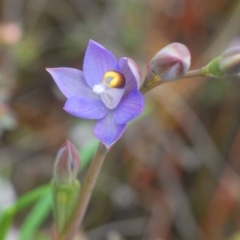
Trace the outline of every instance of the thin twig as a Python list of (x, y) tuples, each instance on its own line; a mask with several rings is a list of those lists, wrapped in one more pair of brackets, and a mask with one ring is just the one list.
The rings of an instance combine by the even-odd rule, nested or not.
[(183, 78), (198, 77), (203, 76), (203, 70), (201, 67), (200, 69), (189, 71), (185, 74)]
[(108, 153), (108, 149), (101, 143), (99, 143), (99, 146), (95, 156), (92, 161), (86, 177), (85, 181), (83, 185), (83, 189), (81, 191), (80, 197), (78, 202), (74, 213), (71, 220), (62, 236), (61, 235), (60, 240), (73, 240), (75, 235), (76, 235), (77, 230), (81, 224), (88, 205), (94, 187), (100, 171), (104, 161), (107, 153)]
[[(140, 90), (143, 93), (141, 94), (146, 94), (146, 93), (160, 85), (161, 85), (170, 81), (164, 80), (162, 79), (158, 76), (153, 83), (151, 83), (147, 85), (143, 85)], [(180, 79), (195, 77), (202, 77), (206, 76), (204, 75), (205, 73), (203, 68), (200, 68), (200, 69), (189, 71)], [(153, 76), (155, 77), (158, 75)]]
[(168, 82), (163, 80), (159, 78), (161, 77), (158, 77), (158, 78), (154, 83), (146, 85), (143, 85), (140, 90), (142, 93), (143, 94), (145, 94), (154, 88), (162, 84)]

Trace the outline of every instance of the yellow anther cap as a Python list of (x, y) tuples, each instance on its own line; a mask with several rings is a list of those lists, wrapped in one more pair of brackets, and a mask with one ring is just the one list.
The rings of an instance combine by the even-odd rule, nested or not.
[(103, 80), (106, 85), (110, 88), (124, 88), (125, 84), (125, 79), (124, 75), (116, 71), (109, 71), (105, 73), (104, 76)]

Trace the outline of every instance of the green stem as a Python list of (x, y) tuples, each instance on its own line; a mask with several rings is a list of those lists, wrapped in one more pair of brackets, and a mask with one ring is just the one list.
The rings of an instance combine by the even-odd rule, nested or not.
[[(154, 88), (166, 82), (167, 81), (162, 80), (158, 75), (154, 75), (152, 79), (153, 80), (148, 81), (148, 83), (147, 84), (143, 84), (143, 85), (140, 90), (142, 94), (145, 94)], [(146, 83), (146, 80), (145, 81)]]
[(204, 76), (203, 75), (203, 69), (202, 68), (200, 69), (189, 71), (185, 74), (183, 78), (196, 77)]
[(73, 215), (65, 231), (61, 237), (60, 236), (59, 240), (73, 240), (79, 227), (81, 224), (89, 202), (94, 187), (100, 171), (106, 156), (108, 152), (108, 149), (101, 143), (99, 143), (99, 146), (95, 155), (92, 161), (85, 180), (82, 190), (80, 194), (80, 197)]
[[(145, 94), (156, 87), (162, 84), (169, 82), (170, 81), (166, 81), (160, 78), (160, 77), (156, 75), (152, 78), (154, 79), (150, 81), (149, 82), (147, 85), (143, 85), (140, 90), (143, 93), (141, 94)], [(182, 79), (186, 78), (197, 77), (203, 77), (207, 75), (207, 69), (203, 68), (200, 68), (200, 69), (189, 71), (182, 77)]]

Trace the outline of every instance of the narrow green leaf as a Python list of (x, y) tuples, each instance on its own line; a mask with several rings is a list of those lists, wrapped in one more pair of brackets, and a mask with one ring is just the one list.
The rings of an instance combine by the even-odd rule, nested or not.
[(7, 236), (9, 230), (12, 224), (13, 220), (14, 212), (12, 208), (9, 208), (4, 211), (5, 212), (1, 215), (0, 224), (0, 240), (5, 240)]
[(30, 240), (35, 238), (33, 237), (41, 225), (49, 215), (50, 211), (51, 211), (52, 201), (51, 193), (52, 192), (48, 191), (37, 201), (31, 211), (28, 215), (23, 224), (21, 227), (20, 236), (20, 240)]
[(48, 184), (46, 185), (44, 185), (33, 190), (32, 191), (25, 194), (19, 198), (13, 206), (16, 213), (23, 209), (33, 202), (37, 200), (39, 198), (44, 195), (48, 192), (50, 192), (50, 185)]
[(48, 184), (43, 186), (42, 186), (33, 190), (32, 191), (27, 193), (22, 196), (11, 206), (6, 209), (1, 213), (0, 224), (0, 240), (5, 240), (8, 232), (12, 224), (14, 216), (20, 211), (41, 197), (47, 194), (47, 193), (50, 194), (50, 185)]

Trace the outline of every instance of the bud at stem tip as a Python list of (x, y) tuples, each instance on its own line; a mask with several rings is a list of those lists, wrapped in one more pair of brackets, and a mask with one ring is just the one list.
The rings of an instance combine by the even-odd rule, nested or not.
[(73, 144), (71, 142), (67, 140), (61, 147), (58, 152), (56, 158), (54, 166), (53, 176), (56, 182), (60, 184), (72, 184), (76, 178), (80, 165), (80, 159), (79, 154), (77, 150)]
[(190, 53), (187, 47), (184, 45), (180, 43), (171, 43), (159, 51), (152, 59), (149, 64), (150, 68), (151, 71), (162, 78), (164, 80), (175, 80), (180, 78), (184, 76), (187, 72), (190, 67), (191, 62), (191, 58)]

